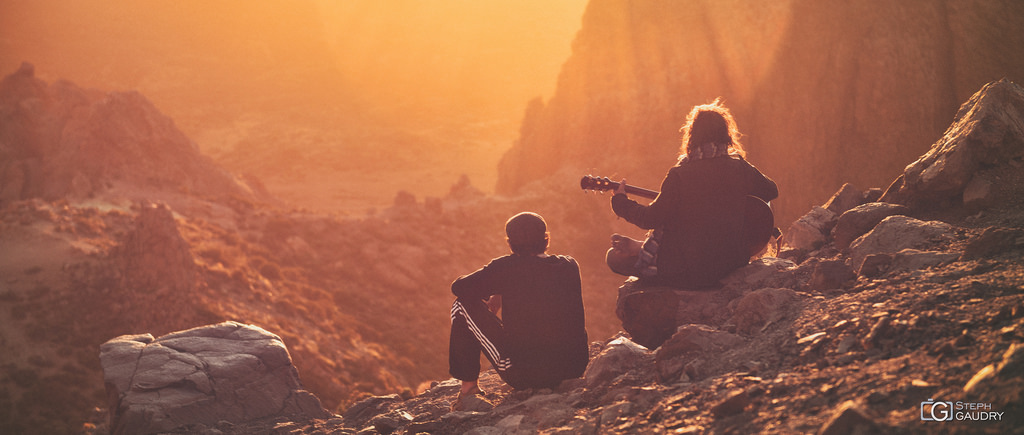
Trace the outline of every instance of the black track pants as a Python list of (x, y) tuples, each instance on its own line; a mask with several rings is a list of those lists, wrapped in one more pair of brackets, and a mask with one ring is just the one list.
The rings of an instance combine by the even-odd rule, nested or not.
[(502, 328), (501, 320), (494, 314), (489, 311), (485, 302), (481, 300), (469, 301), (458, 299), (453, 303), (451, 314), (452, 323), (449, 347), (449, 362), (450, 374), (457, 379), (465, 381), (476, 381), (480, 371), (479, 357), (481, 350), (502, 379), (514, 388), (518, 388), (520, 377), (507, 354), (508, 350), (507, 336)]

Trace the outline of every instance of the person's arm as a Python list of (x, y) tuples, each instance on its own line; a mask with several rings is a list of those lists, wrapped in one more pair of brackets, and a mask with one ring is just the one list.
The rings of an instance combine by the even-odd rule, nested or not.
[(499, 259), (495, 259), (485, 266), (472, 273), (463, 276), (457, 279), (452, 283), (451, 288), (452, 292), (456, 297), (464, 299), (477, 299), (486, 300), (494, 294), (500, 283), (496, 282), (498, 279)]
[(576, 377), (582, 376), (586, 369), (589, 359), (589, 350), (587, 333), (585, 326), (586, 322), (582, 294), (581, 276), (578, 263), (571, 259), (573, 272), (569, 272), (574, 276), (569, 280), (569, 285), (572, 290), (573, 297), (570, 306), (567, 311), (578, 334), (575, 338), (575, 343), (571, 344), (575, 347), (575, 351), (571, 355), (575, 369), (571, 374)]
[(767, 202), (771, 201), (778, 197), (779, 193), (776, 183), (753, 166), (748, 163), (749, 169), (748, 174), (753, 190), (752, 194)]
[(616, 215), (643, 229), (653, 229), (661, 226), (667, 219), (671, 205), (678, 197), (678, 188), (670, 180), (672, 172), (669, 172), (662, 184), (660, 194), (648, 206), (644, 206), (627, 197), (622, 186), (625, 184), (625, 179), (620, 183), (620, 187), (612, 198), (612, 208)]

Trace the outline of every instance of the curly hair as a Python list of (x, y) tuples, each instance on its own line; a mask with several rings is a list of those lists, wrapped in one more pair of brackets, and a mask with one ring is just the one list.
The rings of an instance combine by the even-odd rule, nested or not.
[(684, 157), (694, 151), (697, 147), (710, 143), (718, 146), (727, 145), (729, 155), (737, 156), (742, 158), (747, 155), (740, 141), (742, 136), (730, 111), (723, 105), (720, 97), (708, 104), (698, 105), (693, 108), (687, 117), (686, 122), (680, 130), (683, 134), (680, 152), (680, 158)]

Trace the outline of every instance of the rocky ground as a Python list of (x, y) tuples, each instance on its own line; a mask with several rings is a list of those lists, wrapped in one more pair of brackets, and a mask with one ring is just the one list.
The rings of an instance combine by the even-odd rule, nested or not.
[[(584, 379), (565, 382), (558, 390), (512, 391), (488, 371), (481, 382), (495, 408), (484, 412), (448, 412), (457, 392), (457, 380), (439, 382), (417, 397), (382, 396), (359, 402), (337, 418), (307, 422), (266, 422), (255, 425), (219, 428), (226, 433), (540, 433), (976, 433), (1024, 433), (1021, 395), (1024, 391), (1024, 311), (1024, 233), (1015, 229), (1013, 243), (977, 259), (966, 255), (947, 265), (913, 270), (893, 270), (877, 278), (859, 277), (836, 289), (809, 290), (811, 272), (800, 266), (758, 274), (744, 283), (795, 282), (794, 301), (773, 311), (773, 318), (748, 334), (736, 331), (736, 325), (686, 326), (660, 348), (652, 352), (621, 337), (593, 344), (595, 357)], [(957, 227), (949, 241), (931, 247), (942, 252), (973, 252), (986, 243), (985, 229)], [(922, 421), (922, 402), (981, 403), (982, 409), (956, 411), (953, 421)], [(1022, 214), (1002, 218), (1020, 228)]]

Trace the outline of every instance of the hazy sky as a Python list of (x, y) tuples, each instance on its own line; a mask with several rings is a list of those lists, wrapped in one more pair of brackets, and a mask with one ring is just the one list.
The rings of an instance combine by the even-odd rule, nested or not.
[[(552, 96), (560, 67), (570, 56), (573, 38), (580, 27), (586, 0), (433, 0), (429, 1), (327, 0), (144, 1), (130, 0), (17, 0), (0, 2), (0, 74), (8, 75), (24, 61), (35, 64), (37, 77), (50, 82), (64, 78), (84, 87), (106, 90), (137, 90), (148, 98), (204, 150), (235, 171), (256, 174), (274, 192), (279, 182), (309, 182), (300, 178), (282, 179), (289, 174), (320, 172), (333, 189), (366, 190), (361, 186), (346, 186), (324, 177), (344, 175), (338, 164), (365, 169), (378, 179), (375, 193), (334, 193), (361, 208), (368, 204), (389, 202), (396, 190), (406, 189), (417, 195), (442, 195), (461, 173), (468, 173), (476, 186), (492, 189), (499, 157), (514, 141), (529, 99)], [(395, 158), (395, 167), (379, 166), (373, 154), (379, 148), (393, 153), (416, 147), (430, 150), (434, 171), (404, 180), (381, 171), (406, 171)], [(288, 153), (312, 151), (290, 162), (303, 167), (286, 167), (272, 147), (288, 148)], [(323, 202), (323, 195), (312, 194), (307, 203)], [(406, 165), (424, 160), (408, 155)], [(352, 147), (374, 148), (369, 154)], [(295, 189), (280, 194), (299, 196)], [(231, 157), (221, 154), (242, 148)], [(371, 161), (354, 161), (361, 154)], [(311, 158), (319, 167), (307, 167)]]
[(528, 98), (551, 95), (559, 67), (569, 55), (571, 38), (579, 28), (585, 0), (542, 0), (487, 2), (471, 0), (407, 1), (210, 1), (35, 0), (6, 2), (0, 5), (0, 71), (7, 75), (23, 61), (35, 63), (39, 77), (50, 80), (64, 78), (85, 86), (106, 89), (137, 89), (156, 101), (176, 99), (190, 101), (181, 94), (209, 95), (220, 92), (239, 99), (270, 79), (305, 83), (279, 83), (315, 96), (328, 87), (353, 87), (372, 96), (396, 96), (419, 101), (441, 100), (474, 105), (465, 109), (512, 107), (520, 113)]

